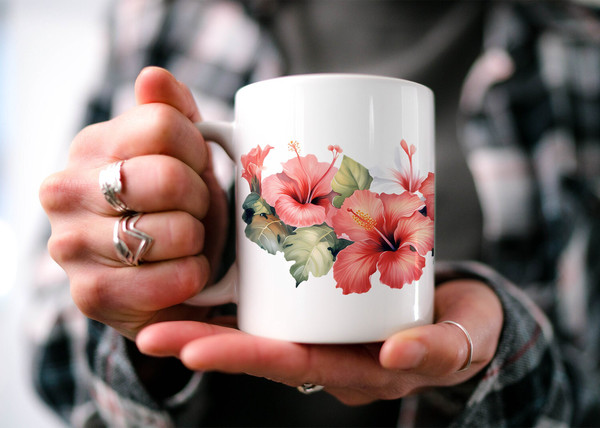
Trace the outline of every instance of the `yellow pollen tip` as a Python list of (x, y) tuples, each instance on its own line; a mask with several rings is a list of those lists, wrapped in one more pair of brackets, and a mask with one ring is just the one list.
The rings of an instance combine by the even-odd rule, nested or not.
[(299, 152), (300, 150), (300, 146), (298, 142), (298, 141), (293, 140), (295, 141), (291, 141), (288, 143), (288, 147), (289, 151)]
[(359, 210), (353, 213), (352, 217), (355, 222), (361, 227), (368, 231), (372, 230), (376, 227), (377, 223), (369, 214)]

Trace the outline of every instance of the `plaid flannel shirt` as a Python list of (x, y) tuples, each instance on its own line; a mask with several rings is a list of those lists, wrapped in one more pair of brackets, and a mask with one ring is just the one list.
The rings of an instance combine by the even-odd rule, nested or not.
[[(478, 262), (437, 262), (438, 280), (462, 277), (480, 278), (496, 291), (504, 307), (505, 323), (496, 354), (489, 366), (466, 384), (433, 390), (403, 401), (398, 424), (404, 426), (571, 426), (600, 424), (598, 383), (600, 336), (600, 243), (599, 191), (600, 187), (600, 20), (596, 9), (559, 2), (511, 2), (496, 7), (486, 28), (485, 49), (466, 79), (461, 101), (460, 134), (484, 214), (484, 259), (492, 268)], [(241, 2), (130, 0), (118, 3), (112, 22), (112, 47), (104, 82), (90, 105), (88, 122), (105, 120), (130, 103), (131, 85), (140, 68), (148, 64), (163, 65), (192, 87), (206, 118), (228, 118), (234, 90), (247, 83), (284, 73), (284, 61), (274, 41), (259, 23), (275, 4), (270, 0)], [(34, 377), (40, 396), (72, 426), (168, 426), (195, 425), (207, 399), (201, 374), (195, 374), (185, 388), (167, 400), (157, 400), (144, 389), (129, 359), (124, 338), (110, 328), (85, 319), (71, 303), (65, 274), (43, 253), (36, 283), (35, 318), (28, 328), (35, 348)]]

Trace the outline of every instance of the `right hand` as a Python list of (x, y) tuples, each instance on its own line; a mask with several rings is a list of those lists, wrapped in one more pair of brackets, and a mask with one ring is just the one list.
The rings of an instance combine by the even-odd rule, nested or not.
[[(46, 179), (40, 188), (40, 199), (53, 227), (48, 246), (50, 254), (69, 275), (73, 300), (85, 315), (114, 328), (132, 340), (141, 328), (158, 321), (191, 319), (202, 320), (209, 310), (180, 304), (201, 290), (211, 279), (211, 271), (218, 263), (224, 246), (227, 224), (227, 203), (225, 194), (216, 181), (212, 168), (210, 150), (194, 123), (201, 119), (190, 90), (164, 69), (148, 68), (139, 73), (135, 89), (138, 106), (112, 120), (87, 127), (78, 134), (72, 143), (66, 169)], [(113, 226), (121, 215), (106, 202), (98, 184), (99, 172), (108, 165), (124, 159), (121, 174), (124, 184), (120, 199), (132, 210), (144, 214), (135, 226), (155, 239), (141, 266), (127, 266), (118, 259), (112, 240)]]

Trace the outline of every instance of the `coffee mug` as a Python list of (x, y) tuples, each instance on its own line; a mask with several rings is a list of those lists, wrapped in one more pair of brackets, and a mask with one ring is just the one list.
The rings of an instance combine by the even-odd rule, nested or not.
[(400, 330), (432, 322), (434, 286), (434, 122), (433, 93), (423, 85), (400, 79), (363, 75), (339, 74), (316, 74), (282, 77), (251, 84), (240, 89), (235, 95), (235, 118), (233, 122), (203, 122), (196, 124), (206, 139), (221, 144), (236, 163), (235, 193), (237, 258), (233, 267), (220, 283), (208, 287), (187, 302), (196, 305), (212, 305), (230, 301), (238, 303), (238, 328), (254, 335), (303, 343), (360, 343), (382, 341)]

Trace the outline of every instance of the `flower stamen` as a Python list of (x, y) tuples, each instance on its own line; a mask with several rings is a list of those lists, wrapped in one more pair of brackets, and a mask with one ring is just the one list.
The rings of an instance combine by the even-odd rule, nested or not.
[(352, 214), (352, 219), (361, 227), (367, 231), (375, 230), (378, 234), (386, 243), (393, 252), (397, 249), (390, 241), (377, 227), (377, 221), (371, 217), (368, 213), (366, 213), (361, 210), (354, 211), (353, 209), (347, 207), (347, 211)]
[(340, 154), (342, 153), (342, 149), (337, 145), (333, 146), (329, 144), (328, 150), (332, 152), (333, 158), (331, 163), (328, 168), (325, 172), (317, 181), (314, 186), (309, 193), (308, 200), (307, 202), (310, 202), (312, 200), (315, 190), (319, 184), (328, 174), (333, 167)]
[[(309, 191), (307, 199), (302, 203), (310, 203), (312, 194), (312, 189), (313, 189), (311, 177), (306, 170), (302, 162), (302, 159), (299, 154), (300, 150), (300, 145), (298, 141), (293, 140), (288, 143), (288, 150), (293, 151), (298, 159), (298, 162), (301, 168), (307, 179)], [(303, 201), (298, 201), (301, 202)]]
[(349, 207), (348, 210), (352, 215), (353, 220), (361, 227), (368, 231), (370, 231), (374, 229), (377, 223), (368, 213), (365, 213), (361, 210), (357, 210), (356, 212)]
[(288, 150), (295, 152), (299, 157), (300, 146), (298, 141), (294, 140), (293, 140), (288, 143)]
[(417, 186), (418, 178), (414, 171), (413, 162), (413, 157), (416, 152), (416, 148), (413, 143), (409, 147), (407, 142), (403, 139), (400, 143), (403, 150), (406, 154), (408, 158), (409, 162), (408, 181), (408, 189), (407, 189), (410, 193), (414, 193), (416, 191), (415, 187)]

